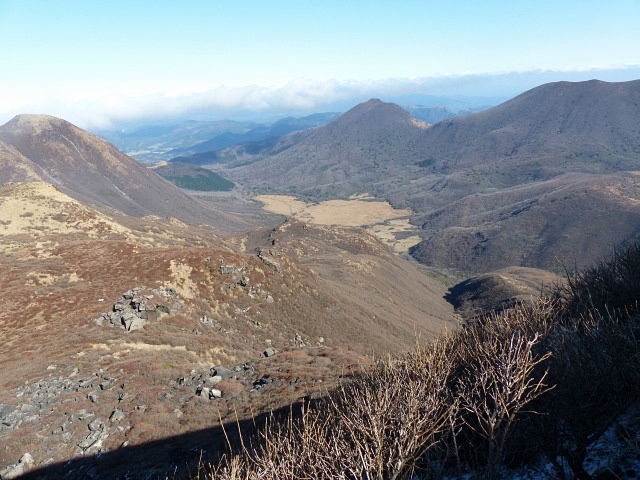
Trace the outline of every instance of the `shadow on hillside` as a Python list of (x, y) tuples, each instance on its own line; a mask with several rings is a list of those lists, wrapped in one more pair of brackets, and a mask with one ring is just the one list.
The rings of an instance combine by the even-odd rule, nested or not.
[(453, 309), (458, 309), (463, 304), (460, 300), (461, 295), (469, 290), (469, 287), (463, 282), (450, 287), (446, 294), (442, 297), (455, 308)]
[(490, 278), (481, 279), (475, 278), (470, 278), (449, 288), (448, 292), (444, 295), (444, 299), (452, 305), (457, 313), (468, 319), (475, 318), (485, 314), (494, 313), (499, 313), (505, 310), (513, 307), (520, 302), (517, 291), (511, 290), (508, 285), (498, 283)]
[(253, 418), (225, 424), (224, 430), (220, 425), (138, 445), (122, 447), (116, 450), (85, 457), (80, 457), (63, 462), (36, 468), (19, 477), (22, 480), (87, 479), (184, 479), (197, 477), (199, 464), (215, 465), (221, 454), (225, 452), (228, 437), (234, 449), (240, 447), (240, 430), (245, 439), (258, 428), (272, 415), (277, 417), (290, 415), (292, 411), (299, 412), (302, 402), (268, 413), (262, 414)]

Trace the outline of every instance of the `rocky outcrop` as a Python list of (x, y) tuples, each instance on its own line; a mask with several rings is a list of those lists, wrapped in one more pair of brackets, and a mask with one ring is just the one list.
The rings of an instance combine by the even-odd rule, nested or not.
[(173, 315), (179, 311), (183, 305), (174, 288), (166, 287), (151, 289), (142, 286), (130, 290), (123, 294), (113, 305), (112, 311), (102, 313), (94, 322), (101, 327), (106, 323), (113, 327), (118, 327), (130, 332), (143, 328), (147, 323), (155, 321), (163, 314)]
[(273, 269), (278, 273), (282, 273), (282, 268), (280, 264), (274, 257), (273, 253), (269, 250), (262, 249), (258, 249), (257, 255), (260, 260), (266, 265)]
[(196, 394), (202, 398), (211, 400), (217, 398), (222, 398), (222, 391), (218, 389), (204, 386), (199, 386), (196, 390)]
[[(267, 292), (260, 283), (252, 284), (249, 275), (250, 268), (242, 266), (237, 266), (230, 264), (226, 264), (221, 258), (220, 262), (219, 271), (222, 281), (220, 288), (220, 292), (227, 293), (232, 292), (237, 289), (241, 289), (245, 291), (247, 295), (250, 299), (270, 303), (274, 302), (272, 295)], [(199, 320), (204, 324), (213, 325), (214, 323), (211, 317), (206, 315)], [(280, 267), (279, 264), (277, 267), (279, 272)], [(235, 313), (246, 313), (244, 311)]]

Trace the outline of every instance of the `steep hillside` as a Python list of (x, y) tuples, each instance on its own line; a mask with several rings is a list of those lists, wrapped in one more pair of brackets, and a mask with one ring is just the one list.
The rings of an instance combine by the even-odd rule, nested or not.
[[(371, 478), (388, 479), (439, 478), (528, 479), (555, 478), (632, 480), (638, 478), (640, 429), (640, 377), (638, 373), (638, 296), (640, 280), (640, 248), (637, 244), (619, 251), (610, 259), (566, 279), (568, 286), (553, 288), (544, 295), (500, 312), (484, 315), (432, 343), (416, 346), (415, 352), (406, 356), (383, 358), (350, 384), (334, 390), (324, 399), (302, 405), (301, 414), (276, 417), (229, 451), (226, 457), (210, 466), (212, 479), (223, 480), (258, 477), (270, 480), (285, 478)], [(509, 283), (511, 274), (499, 273)]]
[(0, 128), (0, 139), (3, 143), (0, 150), (1, 159), (0, 182), (42, 180), (58, 186), (71, 196), (83, 202), (91, 203), (99, 208), (115, 210), (129, 215), (140, 216), (148, 215), (173, 216), (189, 222), (216, 222), (217, 215), (161, 177), (120, 152), (111, 144), (61, 119), (44, 115), (19, 115)]
[(636, 173), (625, 172), (617, 174), (583, 177), (560, 178), (512, 190), (482, 195), (471, 195), (435, 211), (421, 219), (425, 240), (412, 250), (412, 255), (422, 262), (441, 268), (455, 266), (463, 271), (478, 272), (490, 271), (495, 266), (517, 265), (547, 269), (561, 273), (564, 268), (584, 267), (597, 258), (608, 255), (614, 247), (628, 243), (640, 237), (640, 178)]
[(2, 182), (29, 181), (42, 181), (46, 175), (39, 167), (39, 166), (23, 155), (12, 145), (4, 142), (0, 139), (0, 178)]
[(544, 293), (548, 293), (563, 282), (562, 278), (544, 270), (521, 267), (507, 267), (507, 268), (475, 276), (457, 284), (450, 288), (446, 298), (455, 308), (457, 313), (465, 319), (469, 319), (514, 307), (522, 303), (530, 303), (536, 300)]

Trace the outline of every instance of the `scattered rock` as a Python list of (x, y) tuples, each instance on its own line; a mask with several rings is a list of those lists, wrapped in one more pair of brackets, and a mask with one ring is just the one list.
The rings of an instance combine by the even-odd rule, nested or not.
[(208, 398), (209, 396), (209, 388), (201, 385), (196, 388), (196, 395), (204, 398)]
[(109, 421), (113, 423), (113, 422), (117, 422), (124, 419), (126, 415), (123, 411), (117, 408), (112, 412), (112, 413), (110, 417), (109, 416)]
[(104, 422), (100, 419), (94, 419), (93, 421), (88, 424), (88, 426), (89, 430), (93, 432), (100, 431), (104, 430), (105, 426)]
[(114, 384), (112, 381), (104, 381), (99, 384), (101, 390), (107, 390), (113, 388)]
[(233, 284), (245, 287), (249, 285), (250, 281), (249, 277), (245, 273), (245, 267), (236, 267), (232, 265), (229, 265), (222, 263), (219, 268), (220, 274), (226, 276), (230, 278)]
[(14, 479), (26, 474), (29, 469), (33, 466), (34, 460), (30, 453), (26, 452), (20, 459), (17, 465), (8, 467), (1, 471), (0, 472), (0, 477), (4, 480)]
[(93, 432), (90, 434), (84, 439), (79, 442), (78, 445), (81, 449), (87, 449), (94, 445), (97, 442), (99, 438), (100, 432)]
[(277, 350), (272, 347), (267, 347), (261, 355), (262, 358), (268, 358), (273, 356), (277, 354)]
[(253, 388), (257, 390), (262, 388), (267, 385), (273, 382), (273, 379), (268, 375), (264, 375), (259, 379), (253, 382)]
[(214, 385), (221, 382), (223, 380), (222, 376), (218, 375), (214, 375), (214, 376), (206, 378), (205, 379), (205, 383), (212, 385)]
[(216, 398), (222, 398), (222, 391), (218, 389), (214, 388), (210, 388), (205, 386), (199, 385), (196, 390), (196, 395), (204, 399), (208, 399), (210, 400)]
[(212, 377), (215, 376), (219, 376), (223, 378), (221, 379), (228, 379), (233, 377), (235, 373), (231, 370), (221, 366), (217, 366), (210, 369), (210, 373)]
[(158, 395), (158, 399), (161, 401), (165, 401), (169, 400), (173, 398), (173, 395), (169, 392), (163, 392)]
[(119, 327), (127, 331), (141, 330), (147, 323), (155, 321), (162, 314), (175, 314), (182, 308), (183, 304), (179, 299), (175, 289), (169, 288), (148, 289), (142, 286), (128, 291), (121, 296), (113, 305), (112, 311), (102, 313), (100, 317), (94, 319), (94, 323), (100, 327), (108, 321), (111, 326)]
[(81, 409), (73, 415), (72, 415), (71, 419), (73, 419), (70, 421), (83, 420), (87, 418), (93, 417), (94, 415), (93, 413), (89, 413), (86, 409)]
[(13, 429), (13, 427), (17, 420), (16, 415), (15, 416), (17, 410), (13, 406), (4, 404), (0, 404), (0, 433), (4, 430), (9, 430)]

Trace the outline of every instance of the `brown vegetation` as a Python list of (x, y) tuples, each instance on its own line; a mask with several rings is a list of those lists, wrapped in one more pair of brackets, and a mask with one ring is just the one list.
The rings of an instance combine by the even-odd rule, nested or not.
[(551, 294), (532, 304), (525, 304), (480, 318), (405, 357), (380, 359), (375, 367), (334, 391), (320, 402), (305, 404), (285, 418), (275, 418), (211, 468), (210, 478), (346, 478), (436, 478), (473, 468), (483, 473), (483, 478), (501, 478), (505, 466), (521, 464), (545, 454), (557, 467), (559, 477), (563, 475), (561, 462), (568, 464), (577, 479), (592, 479), (583, 464), (587, 448), (622, 411), (640, 398), (638, 289), (633, 289), (639, 280), (640, 245), (617, 252), (611, 260), (568, 278), (568, 287), (557, 287)]
[[(105, 476), (160, 467), (151, 451), (160, 440), (167, 449), (180, 446), (170, 457), (160, 454), (164, 467), (183, 464), (191, 448), (214, 445), (221, 439), (195, 435), (185, 448), (179, 439), (166, 438), (214, 428), (235, 418), (248, 419), (255, 413), (278, 409), (330, 389), (371, 363), (371, 352), (411, 349), (416, 330), (430, 339), (451, 323), (452, 309), (443, 298), (446, 287), (407, 261), (391, 254), (379, 240), (360, 229), (310, 226), (294, 221), (223, 241), (213, 228), (151, 217), (137, 218), (102, 214), (69, 198), (51, 185), (41, 183), (15, 184), (0, 186), (0, 221), (11, 223), (0, 227), (0, 282), (3, 294), (0, 328), (3, 345), (0, 357), (0, 405), (16, 411), (35, 408), (33, 415), (21, 414), (22, 424), (0, 431), (0, 467), (15, 463), (28, 447), (37, 467), (47, 462), (66, 462), (83, 453), (78, 444), (90, 433), (86, 425), (95, 417), (106, 421), (117, 407), (127, 415), (121, 422), (111, 424), (100, 453), (117, 451), (126, 456), (123, 444), (143, 452), (134, 464), (102, 461)], [(142, 286), (174, 288), (184, 305), (180, 311), (162, 316), (132, 333), (93, 320), (113, 309), (114, 303), (125, 291)], [(191, 371), (209, 378), (213, 366), (222, 366), (235, 372), (218, 384), (223, 396), (213, 401), (196, 396), (196, 385), (176, 385), (177, 379), (191, 376)], [(78, 383), (98, 379), (103, 372), (118, 379), (111, 388), (78, 388)], [(82, 421), (64, 422), (82, 408), (94, 416)], [(271, 358), (260, 358), (268, 345), (280, 352)], [(253, 382), (270, 378), (264, 388), (256, 389)], [(46, 391), (48, 405), (40, 402), (40, 392)], [(235, 244), (244, 245), (244, 251), (233, 251)]]

